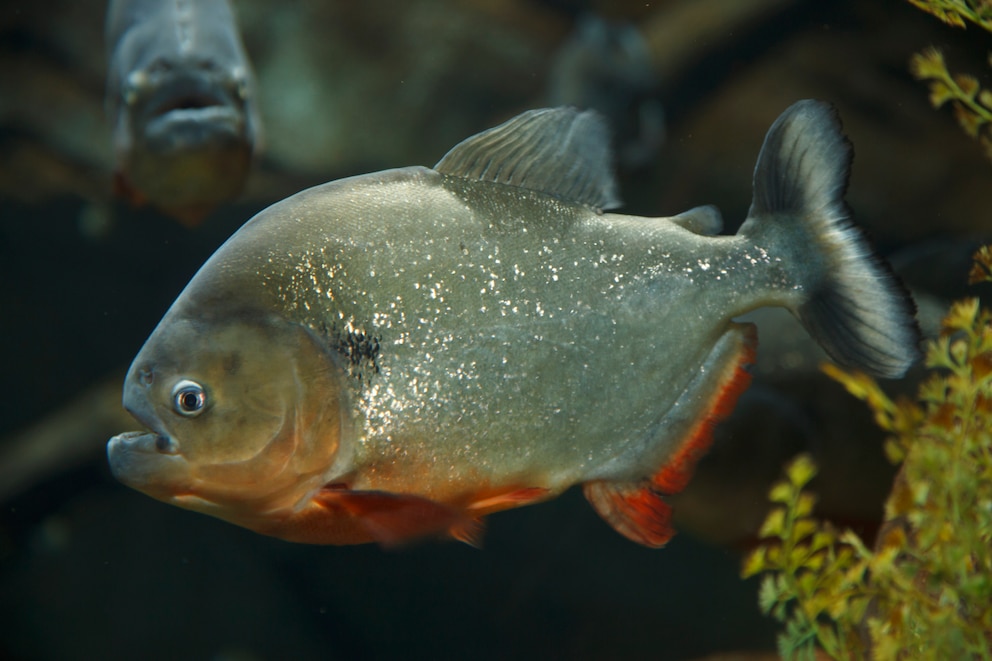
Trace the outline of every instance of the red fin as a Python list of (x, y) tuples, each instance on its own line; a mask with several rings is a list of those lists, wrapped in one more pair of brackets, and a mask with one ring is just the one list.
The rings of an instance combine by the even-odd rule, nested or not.
[[(175, 219), (184, 226), (191, 229), (197, 227), (213, 210), (217, 206), (216, 203), (194, 204), (178, 207), (174, 207), (162, 205), (157, 205), (158, 211)], [(150, 203), (149, 198), (142, 192), (134, 187), (123, 173), (118, 171), (113, 174), (113, 191), (114, 195), (124, 200), (134, 208), (141, 208)]]
[(478, 549), (482, 548), (481, 540), (484, 529), (484, 525), (480, 519), (466, 518), (464, 520), (455, 524), (448, 530), (448, 534), (456, 540)]
[(475, 501), (468, 505), (469, 510), (475, 512), (482, 512), (486, 514), (505, 509), (512, 508), (534, 503), (545, 499), (551, 490), (540, 487), (529, 487), (491, 496)]
[(314, 496), (314, 500), (327, 509), (342, 511), (357, 522), (373, 540), (384, 546), (395, 546), (423, 537), (449, 534), (462, 541), (477, 546), (482, 523), (454, 508), (419, 496), (378, 491), (357, 491), (333, 489), (323, 489)]
[(471, 502), (466, 506), (467, 515), (450, 527), (447, 532), (455, 539), (476, 548), (481, 548), (481, 537), (483, 529), (481, 517), (494, 512), (521, 506), (544, 500), (550, 492), (549, 488), (529, 487), (492, 495)]
[(181, 224), (187, 228), (191, 229), (200, 225), (203, 221), (212, 211), (216, 205), (212, 204), (192, 205), (192, 204), (185, 207), (170, 207), (162, 206), (160, 209), (163, 213), (175, 219)]
[(659, 548), (668, 542), (675, 532), (671, 524), (672, 509), (648, 483), (642, 485), (617, 483), (602, 481), (594, 481), (583, 484), (583, 492), (598, 514), (610, 524), (615, 530), (632, 541), (653, 548)]
[(113, 193), (130, 204), (132, 206), (136, 208), (143, 206), (148, 202), (147, 197), (142, 193), (133, 187), (127, 177), (120, 171), (115, 171), (113, 178)]
[[(738, 398), (751, 382), (746, 368), (754, 359), (757, 342), (756, 330), (752, 324), (733, 324), (714, 349), (700, 375), (687, 389), (687, 401), (703, 412), (696, 421), (682, 429), (673, 430), (677, 441), (674, 450), (654, 476), (639, 482), (592, 481), (583, 485), (585, 496), (596, 510), (616, 531), (635, 542), (654, 548), (664, 545), (675, 533), (671, 524), (672, 508), (663, 500), (662, 495), (678, 493), (686, 486), (699, 459), (711, 446), (715, 425), (730, 414)], [(695, 396), (703, 396), (703, 401), (691, 399)]]
[(736, 358), (725, 362), (706, 411), (690, 428), (660, 471), (652, 479), (653, 484), (662, 494), (673, 494), (682, 491), (688, 483), (698, 461), (708, 450), (712, 443), (714, 428), (733, 411), (739, 397), (750, 384), (751, 376), (746, 368), (754, 362), (757, 344), (757, 329), (751, 324), (735, 324), (739, 341)]

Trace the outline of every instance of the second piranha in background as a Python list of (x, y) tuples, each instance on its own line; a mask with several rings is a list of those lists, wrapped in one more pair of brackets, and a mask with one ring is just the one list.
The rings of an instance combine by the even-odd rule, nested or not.
[(548, 98), (551, 106), (575, 106), (581, 109), (592, 109), (603, 115), (610, 127), (619, 166), (627, 171), (646, 167), (652, 163), (665, 139), (664, 112), (658, 97), (658, 86), (648, 46), (641, 34), (632, 24), (610, 22), (595, 15), (585, 15), (577, 21), (574, 31), (553, 57), (549, 79)]
[(433, 169), (411, 167), (344, 179), (303, 191), (259, 213), (224, 244), (197, 273), (137, 355), (124, 382), (124, 406), (149, 430), (119, 434), (108, 443), (109, 462), (117, 479), (156, 498), (292, 542), (394, 544), (425, 535), (447, 535), (473, 543), (480, 516), (551, 498), (577, 483), (600, 515), (623, 535), (646, 546), (662, 546), (673, 534), (665, 495), (681, 491), (711, 439), (713, 425), (727, 415), (749, 380), (747, 369), (756, 349), (756, 328), (732, 319), (759, 306), (782, 306), (792, 311), (834, 359), (884, 377), (899, 377), (918, 356), (918, 334), (909, 297), (852, 226), (843, 199), (852, 153), (828, 104), (805, 101), (793, 105), (772, 125), (757, 160), (751, 212), (736, 236), (717, 236), (722, 219), (713, 207), (697, 208), (671, 218), (642, 218), (603, 212), (617, 205), (606, 126), (597, 114), (565, 108), (531, 111), (456, 145)]
[(113, 139), (116, 162), (115, 185), (117, 192), (136, 205), (147, 203), (191, 226), (199, 222), (219, 204), (232, 200), (241, 192), (259, 141), (260, 129), (256, 108), (253, 75), (228, 0), (110, 0), (105, 34), (110, 62), (107, 85), (107, 105), (113, 124)]

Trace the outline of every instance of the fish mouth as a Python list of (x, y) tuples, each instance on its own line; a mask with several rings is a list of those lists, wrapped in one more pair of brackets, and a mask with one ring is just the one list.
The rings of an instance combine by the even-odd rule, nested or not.
[(153, 117), (144, 126), (144, 140), (150, 151), (161, 153), (199, 148), (228, 149), (236, 149), (246, 142), (243, 114), (238, 110), (227, 106), (212, 105), (193, 108), (187, 107), (176, 107)]
[(180, 94), (163, 99), (158, 107), (152, 109), (151, 114), (155, 116), (161, 116), (173, 111), (194, 110), (218, 107), (224, 107), (228, 105), (228, 99), (222, 97), (211, 90), (205, 90), (197, 88), (186, 92), (176, 90)]
[(245, 108), (236, 91), (236, 82), (210, 73), (195, 70), (176, 72), (160, 82), (135, 110), (143, 120), (143, 137), (151, 150), (163, 152), (173, 149), (189, 149), (201, 145), (235, 145), (248, 140)]
[(174, 485), (185, 480), (189, 473), (189, 468), (185, 458), (180, 453), (180, 445), (167, 435), (148, 430), (124, 432), (111, 438), (107, 445), (107, 458), (114, 478), (126, 485), (144, 492), (160, 499), (171, 497)]
[(144, 99), (139, 100), (135, 105), (140, 105), (142, 114), (149, 118), (159, 117), (175, 111), (191, 111), (221, 107), (236, 109), (244, 106), (238, 95), (238, 82), (230, 76), (215, 70), (206, 70), (182, 66), (151, 79)]

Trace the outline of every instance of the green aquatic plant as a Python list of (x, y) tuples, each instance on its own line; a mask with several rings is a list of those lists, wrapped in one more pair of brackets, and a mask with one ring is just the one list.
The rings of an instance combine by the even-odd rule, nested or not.
[[(966, 74), (951, 74), (947, 68), (943, 54), (939, 49), (931, 47), (920, 53), (914, 54), (910, 60), (910, 71), (918, 80), (929, 81), (930, 102), (936, 109), (950, 102), (957, 121), (968, 135), (979, 141), (988, 157), (992, 160), (992, 92), (981, 88), (976, 77)], [(967, 20), (992, 32), (992, 0), (907, 0), (913, 5), (936, 16), (945, 23), (965, 29)], [(992, 55), (988, 61), (992, 67)]]
[(992, 1), (988, 0), (908, 0), (911, 4), (924, 11), (932, 14), (944, 22), (955, 27), (965, 28), (967, 20), (992, 32)]
[[(817, 469), (809, 455), (798, 456), (786, 469), (786, 478), (769, 492), (773, 506), (759, 534), (766, 541), (745, 559), (743, 576), (765, 573), (759, 592), (760, 607), (786, 624), (778, 643), (784, 658), (813, 659), (818, 647), (833, 659), (992, 659), (992, 313), (973, 298), (954, 303), (944, 320), (940, 336), (927, 344), (926, 365), (932, 372), (919, 389), (918, 401), (891, 399), (871, 377), (829, 366), (823, 369), (870, 408), (877, 424), (889, 434), (884, 447), (889, 460), (901, 465), (885, 507), (882, 526), (872, 549), (851, 531), (841, 533), (813, 516), (814, 496), (806, 489)], [(971, 282), (992, 281), (992, 249), (985, 247), (976, 256)]]
[(937, 109), (950, 101), (957, 121), (969, 136), (978, 140), (988, 156), (992, 160), (992, 92), (981, 88), (976, 78), (966, 74), (952, 74), (948, 71), (942, 52), (935, 48), (929, 48), (924, 51), (913, 55), (910, 61), (910, 70), (915, 77), (929, 82), (931, 104)]

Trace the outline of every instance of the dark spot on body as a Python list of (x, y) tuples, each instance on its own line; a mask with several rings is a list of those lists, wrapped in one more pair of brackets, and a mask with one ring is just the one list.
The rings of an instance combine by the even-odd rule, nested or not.
[(350, 374), (360, 380), (366, 380), (373, 375), (380, 373), (379, 360), (381, 350), (380, 337), (373, 335), (367, 334), (362, 330), (351, 327), (347, 328), (339, 328), (335, 323), (328, 328), (324, 325), (323, 330), (328, 338), (332, 349), (339, 355), (344, 358), (344, 362)]

